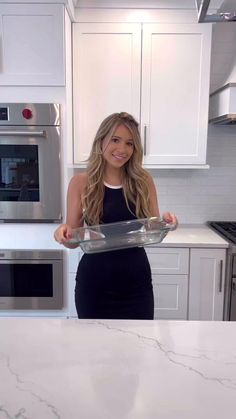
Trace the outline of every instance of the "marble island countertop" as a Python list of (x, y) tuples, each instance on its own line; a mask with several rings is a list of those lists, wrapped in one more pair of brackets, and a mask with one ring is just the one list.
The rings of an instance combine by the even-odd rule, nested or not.
[(236, 381), (236, 322), (146, 321), (104, 321), (69, 319), (25, 318), (0, 318), (0, 418), (39, 419), (195, 419), (203, 418), (208, 419), (235, 419)]

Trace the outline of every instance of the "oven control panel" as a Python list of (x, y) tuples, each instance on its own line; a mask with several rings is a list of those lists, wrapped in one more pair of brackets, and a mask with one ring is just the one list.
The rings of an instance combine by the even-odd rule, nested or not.
[(60, 104), (40, 103), (0, 103), (0, 127), (11, 126), (60, 126)]
[(9, 119), (8, 111), (8, 107), (0, 107), (0, 120), (3, 121), (8, 121)]

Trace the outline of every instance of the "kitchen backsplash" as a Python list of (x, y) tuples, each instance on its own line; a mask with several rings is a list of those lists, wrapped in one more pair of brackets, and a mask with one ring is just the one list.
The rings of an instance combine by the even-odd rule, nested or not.
[(208, 137), (207, 162), (210, 166), (210, 169), (200, 170), (199, 169), (193, 170), (188, 169), (184, 170), (156, 170), (151, 172), (157, 187), (160, 210), (162, 212), (169, 210), (178, 216), (180, 223), (204, 223), (208, 220), (235, 220), (236, 216), (236, 126), (219, 126), (209, 125)]

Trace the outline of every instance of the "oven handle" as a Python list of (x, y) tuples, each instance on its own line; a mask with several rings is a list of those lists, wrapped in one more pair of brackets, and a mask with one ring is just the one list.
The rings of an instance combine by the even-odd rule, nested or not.
[(0, 130), (0, 137), (1, 135), (8, 136), (35, 136), (46, 137), (46, 132), (45, 130), (37, 131), (23, 131), (9, 130), (3, 131), (5, 130)]

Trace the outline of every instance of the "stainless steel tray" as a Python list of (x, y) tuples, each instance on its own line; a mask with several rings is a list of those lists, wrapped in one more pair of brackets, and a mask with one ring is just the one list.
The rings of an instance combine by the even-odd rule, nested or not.
[(157, 217), (151, 217), (153, 218), (136, 219), (127, 221), (76, 228), (72, 230), (72, 238), (66, 242), (71, 243), (78, 244), (85, 253), (96, 253), (133, 247), (150, 245), (161, 242), (170, 230), (174, 230), (177, 226), (174, 224), (169, 224)]

